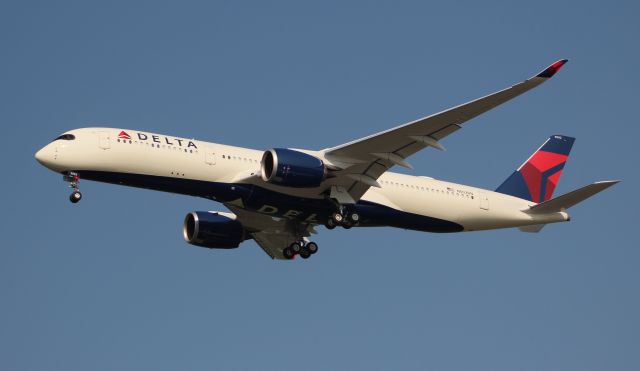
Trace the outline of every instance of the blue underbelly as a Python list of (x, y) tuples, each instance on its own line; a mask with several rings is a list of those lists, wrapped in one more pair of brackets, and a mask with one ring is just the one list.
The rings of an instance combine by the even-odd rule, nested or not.
[[(78, 171), (81, 178), (96, 181), (201, 197), (225, 203), (240, 200), (242, 207), (250, 211), (273, 216), (291, 218), (312, 223), (323, 224), (335, 210), (334, 206), (329, 200), (295, 197), (252, 185), (202, 181), (189, 179), (113, 172), (91, 171)], [(458, 232), (464, 229), (460, 224), (453, 222), (423, 215), (413, 214), (368, 201), (360, 201), (354, 205), (350, 206), (350, 211), (358, 212), (361, 218), (358, 226), (388, 226), (406, 229), (431, 232)]]

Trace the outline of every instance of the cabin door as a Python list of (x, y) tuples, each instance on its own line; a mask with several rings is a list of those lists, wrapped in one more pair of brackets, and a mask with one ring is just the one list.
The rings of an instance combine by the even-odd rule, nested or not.
[(479, 196), (480, 208), (484, 210), (489, 210), (489, 199), (486, 193), (480, 193)]
[(110, 136), (109, 132), (105, 131), (99, 131), (98, 134), (99, 138), (99, 142), (98, 143), (100, 148), (105, 150), (110, 148)]
[(216, 163), (216, 152), (214, 147), (208, 146), (206, 147), (205, 148), (205, 162), (210, 165), (215, 165)]

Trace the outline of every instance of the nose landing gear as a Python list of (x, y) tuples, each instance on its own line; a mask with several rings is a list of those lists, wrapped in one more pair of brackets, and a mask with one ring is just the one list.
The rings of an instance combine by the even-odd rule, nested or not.
[(73, 190), (73, 191), (69, 197), (70, 202), (75, 203), (79, 202), (82, 198), (82, 194), (79, 190), (78, 184), (80, 179), (78, 174), (74, 172), (69, 172), (71, 173), (66, 174), (63, 176), (63, 180), (70, 183), (70, 188), (74, 189)]

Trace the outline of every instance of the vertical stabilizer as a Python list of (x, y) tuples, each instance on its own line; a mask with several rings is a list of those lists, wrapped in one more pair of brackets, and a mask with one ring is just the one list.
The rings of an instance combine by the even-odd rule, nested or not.
[(497, 192), (510, 195), (538, 203), (550, 200), (557, 185), (574, 142), (575, 138), (559, 135), (553, 135), (526, 161), (508, 178), (495, 190)]

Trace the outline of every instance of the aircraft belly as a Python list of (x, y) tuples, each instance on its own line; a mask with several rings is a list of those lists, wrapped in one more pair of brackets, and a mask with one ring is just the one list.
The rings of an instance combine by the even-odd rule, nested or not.
[[(275, 216), (292, 218), (313, 223), (323, 224), (335, 210), (333, 203), (327, 200), (292, 196), (267, 190), (254, 185), (250, 199), (243, 200), (245, 209)], [(406, 212), (394, 207), (387, 202), (380, 200), (376, 202), (364, 199), (347, 207), (353, 212), (357, 212), (360, 216), (359, 226), (386, 226), (430, 232), (459, 232), (464, 228), (457, 223), (411, 212)]]
[[(326, 200), (291, 196), (268, 190), (254, 185), (204, 181), (199, 180), (139, 174), (85, 170), (79, 170), (81, 178), (109, 183), (202, 197), (225, 203), (230, 203), (237, 207), (271, 216), (289, 218), (314, 224), (323, 224), (335, 210), (333, 204)], [(383, 204), (362, 200), (351, 207), (362, 216), (359, 226), (388, 226), (406, 229), (434, 232), (455, 232), (462, 231), (463, 227), (454, 221), (403, 211)]]

